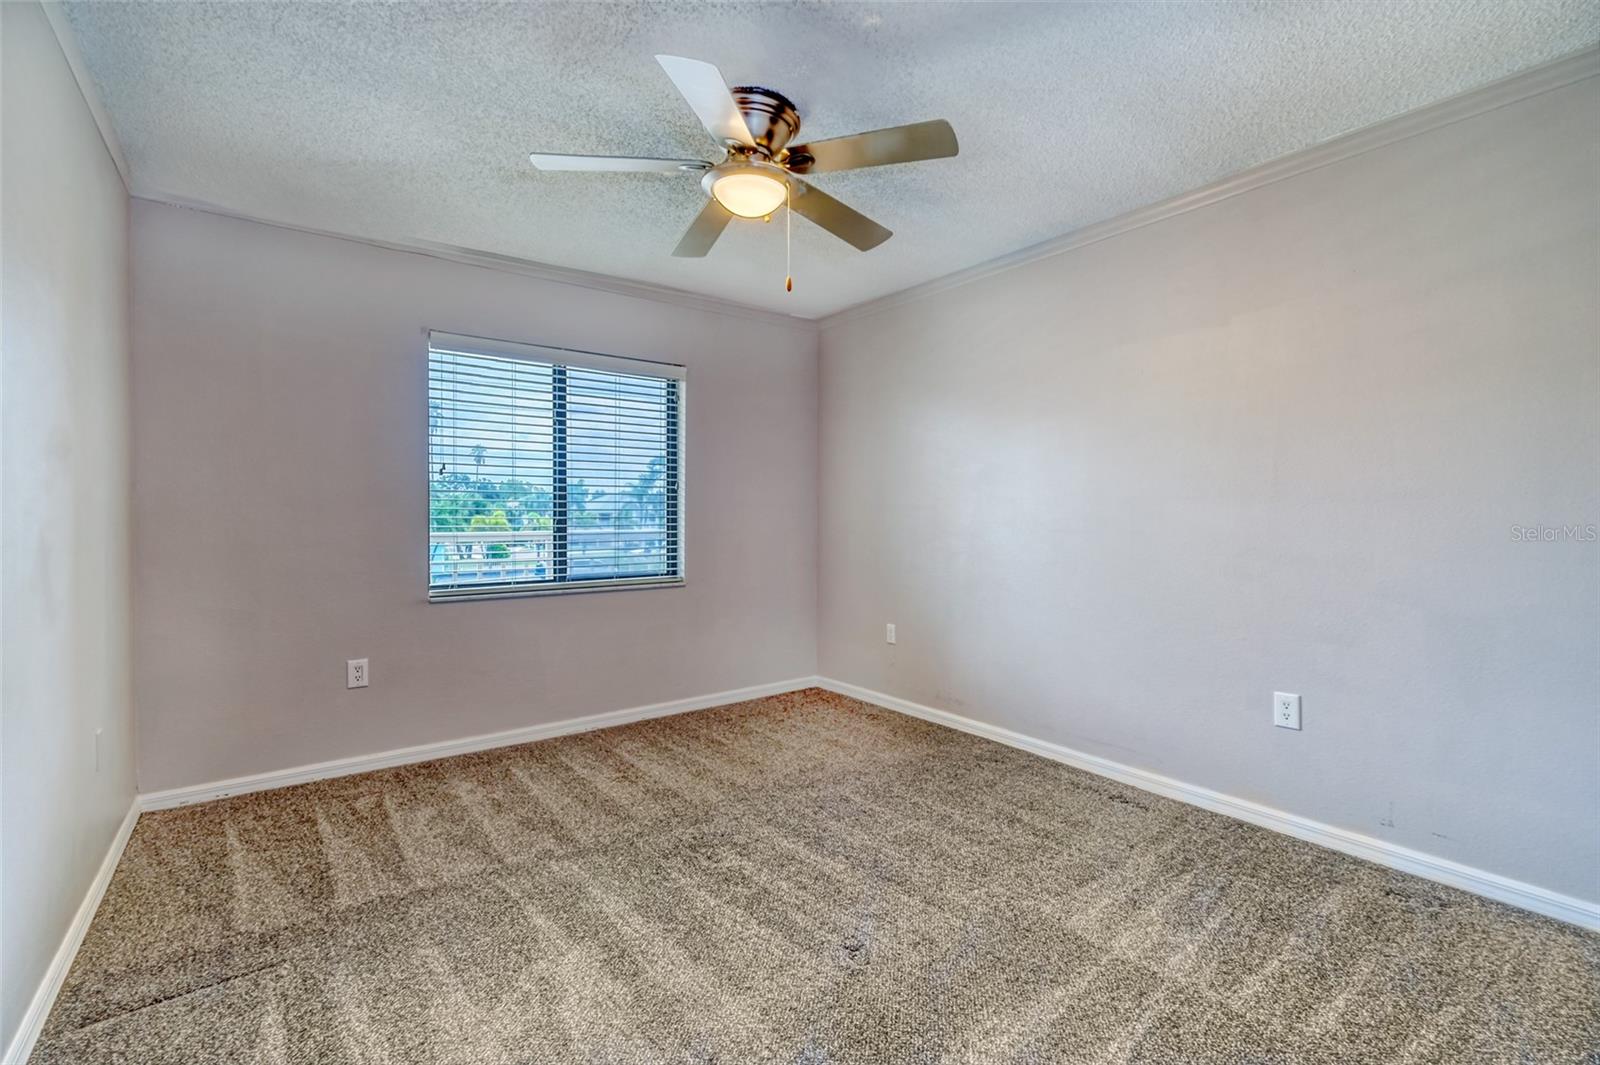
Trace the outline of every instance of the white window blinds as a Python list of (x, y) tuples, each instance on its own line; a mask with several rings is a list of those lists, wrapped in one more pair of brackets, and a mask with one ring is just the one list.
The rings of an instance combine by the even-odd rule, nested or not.
[(681, 583), (681, 450), (684, 373), (682, 367), (432, 332), (429, 347), (429, 596), (438, 599)]

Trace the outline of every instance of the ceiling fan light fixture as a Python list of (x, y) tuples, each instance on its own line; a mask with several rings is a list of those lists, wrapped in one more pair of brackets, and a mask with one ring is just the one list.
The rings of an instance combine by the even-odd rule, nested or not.
[(766, 172), (763, 168), (751, 166), (733, 169), (712, 175), (709, 184), (710, 193), (720, 205), (735, 216), (748, 219), (767, 217), (786, 202), (787, 184), (783, 178)]
[(730, 88), (714, 64), (683, 57), (658, 54), (655, 58), (718, 147), (720, 165), (701, 159), (531, 153), (530, 160), (538, 170), (678, 174), (703, 172), (702, 188), (707, 200), (671, 254), (684, 259), (705, 257), (733, 218), (769, 219), (779, 207), (786, 207), (786, 223), (796, 213), (859, 250), (870, 251), (892, 236), (892, 232), (803, 179), (803, 175), (952, 157), (960, 150), (950, 123), (940, 118), (791, 146), (802, 125), (794, 102), (772, 89), (749, 85)]

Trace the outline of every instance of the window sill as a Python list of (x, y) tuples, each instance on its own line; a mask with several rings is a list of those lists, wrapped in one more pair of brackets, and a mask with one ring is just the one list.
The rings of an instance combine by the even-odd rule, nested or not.
[(434, 604), (471, 602), (475, 601), (569, 595), (665, 588), (681, 588), (686, 584), (683, 577), (653, 579), (639, 579), (616, 581), (580, 581), (545, 587), (521, 586), (433, 591), (428, 592), (427, 602)]

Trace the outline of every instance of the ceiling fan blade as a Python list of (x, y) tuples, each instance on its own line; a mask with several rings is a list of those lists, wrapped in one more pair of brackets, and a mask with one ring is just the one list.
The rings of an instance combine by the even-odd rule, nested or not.
[(956, 136), (949, 122), (941, 119), (894, 127), (790, 147), (788, 168), (795, 173), (827, 172), (956, 156), (959, 150)]
[(733, 216), (713, 199), (708, 198), (705, 206), (696, 217), (672, 253), (676, 257), (703, 257), (708, 253)]
[(756, 143), (723, 77), (714, 65), (701, 61), (669, 55), (656, 55), (657, 60), (707, 129), (720, 144), (730, 142), (751, 146)]
[(800, 194), (791, 198), (791, 209), (862, 251), (869, 251), (893, 236), (891, 231), (812, 185), (798, 179), (791, 179), (800, 189)]
[(650, 158), (622, 156), (602, 156), (532, 153), (529, 157), (534, 167), (542, 171), (627, 172), (650, 172), (663, 173), (700, 172), (711, 168), (711, 164), (703, 160)]

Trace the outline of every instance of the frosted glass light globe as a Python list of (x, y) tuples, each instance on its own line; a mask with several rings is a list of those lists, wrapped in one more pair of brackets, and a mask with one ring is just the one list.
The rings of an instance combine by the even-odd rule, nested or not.
[(712, 184), (711, 193), (718, 203), (731, 213), (742, 218), (760, 218), (771, 214), (785, 203), (787, 190), (785, 183), (778, 178), (754, 169), (735, 171), (721, 175)]

